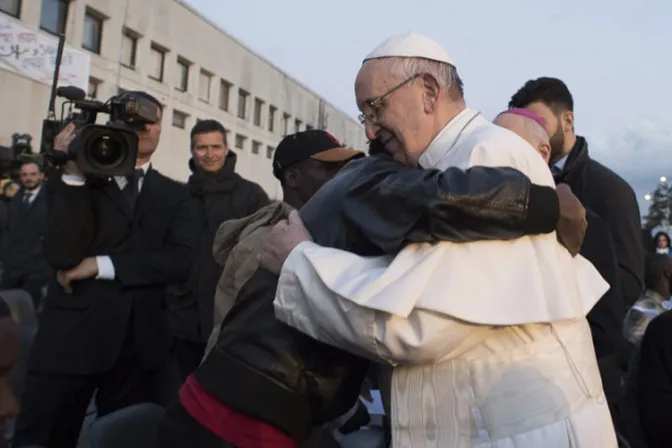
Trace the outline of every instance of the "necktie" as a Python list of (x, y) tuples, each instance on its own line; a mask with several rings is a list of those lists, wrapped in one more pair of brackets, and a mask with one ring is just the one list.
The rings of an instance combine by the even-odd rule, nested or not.
[(562, 173), (562, 169), (559, 167), (555, 165), (554, 164), (551, 168), (551, 169), (553, 176), (557, 176), (561, 174)]
[(139, 194), (139, 185), (140, 179), (142, 179), (144, 175), (144, 171), (140, 168), (136, 168), (133, 174), (126, 177), (127, 183), (123, 190), (124, 195), (131, 208), (134, 208)]
[(23, 201), (25, 205), (29, 205), (32, 197), (32, 192), (26, 191), (24, 191)]

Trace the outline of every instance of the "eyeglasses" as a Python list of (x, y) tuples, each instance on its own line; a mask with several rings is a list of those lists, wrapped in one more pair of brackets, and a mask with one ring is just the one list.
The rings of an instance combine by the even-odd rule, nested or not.
[(364, 104), (369, 107), (372, 111), (369, 115), (362, 113), (357, 118), (363, 126), (367, 122), (374, 124), (378, 123), (380, 109), (382, 108), (384, 99), (400, 88), (415, 80), (417, 78), (423, 74), (419, 73), (407, 79), (389, 90), (380, 96), (371, 100), (367, 100)]

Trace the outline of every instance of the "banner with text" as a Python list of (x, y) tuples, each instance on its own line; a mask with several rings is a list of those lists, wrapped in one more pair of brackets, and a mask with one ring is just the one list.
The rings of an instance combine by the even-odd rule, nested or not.
[[(51, 85), (55, 68), (55, 63), (58, 46), (58, 38), (41, 31), (37, 31), (7, 17), (0, 17), (0, 69), (8, 70), (28, 77), (44, 84)], [(82, 51), (75, 50), (66, 45), (64, 49), (59, 75), (58, 85), (72, 85), (80, 88), (87, 92), (89, 83), (90, 65), (90, 55)]]

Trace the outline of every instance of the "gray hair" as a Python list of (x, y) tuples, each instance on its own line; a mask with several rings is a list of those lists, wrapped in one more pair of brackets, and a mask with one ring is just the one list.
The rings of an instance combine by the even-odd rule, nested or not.
[(550, 144), (550, 138), (546, 130), (538, 123), (534, 120), (528, 117), (524, 117), (524, 123), (525, 131), (527, 132), (537, 145), (541, 143)]
[(398, 57), (389, 57), (376, 60), (378, 64), (381, 64), (391, 75), (401, 78), (410, 78), (419, 74), (428, 74), (434, 77), (441, 87), (445, 88), (448, 93), (449, 100), (458, 101), (464, 99), (463, 83), (458, 74), (455, 66), (449, 64), (422, 58)]

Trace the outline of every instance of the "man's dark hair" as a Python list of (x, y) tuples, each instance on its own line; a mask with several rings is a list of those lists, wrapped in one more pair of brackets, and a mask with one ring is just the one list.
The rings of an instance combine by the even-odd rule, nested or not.
[(511, 98), (508, 104), (509, 108), (523, 108), (534, 102), (542, 102), (557, 115), (563, 112), (572, 111), (574, 105), (572, 96), (566, 84), (559, 79), (548, 77), (541, 77), (537, 79), (527, 81)]
[(194, 138), (196, 135), (214, 132), (218, 132), (222, 134), (223, 138), (224, 144), (227, 145), (227, 135), (226, 130), (222, 124), (216, 120), (210, 119), (205, 120), (200, 120), (192, 127), (190, 135), (191, 146), (193, 150), (194, 144)]
[(26, 165), (35, 165), (38, 169), (39, 172), (43, 172), (43, 168), (41, 163), (39, 161), (35, 160), (25, 160), (27, 161), (23, 161), (20, 166), (22, 167)]

